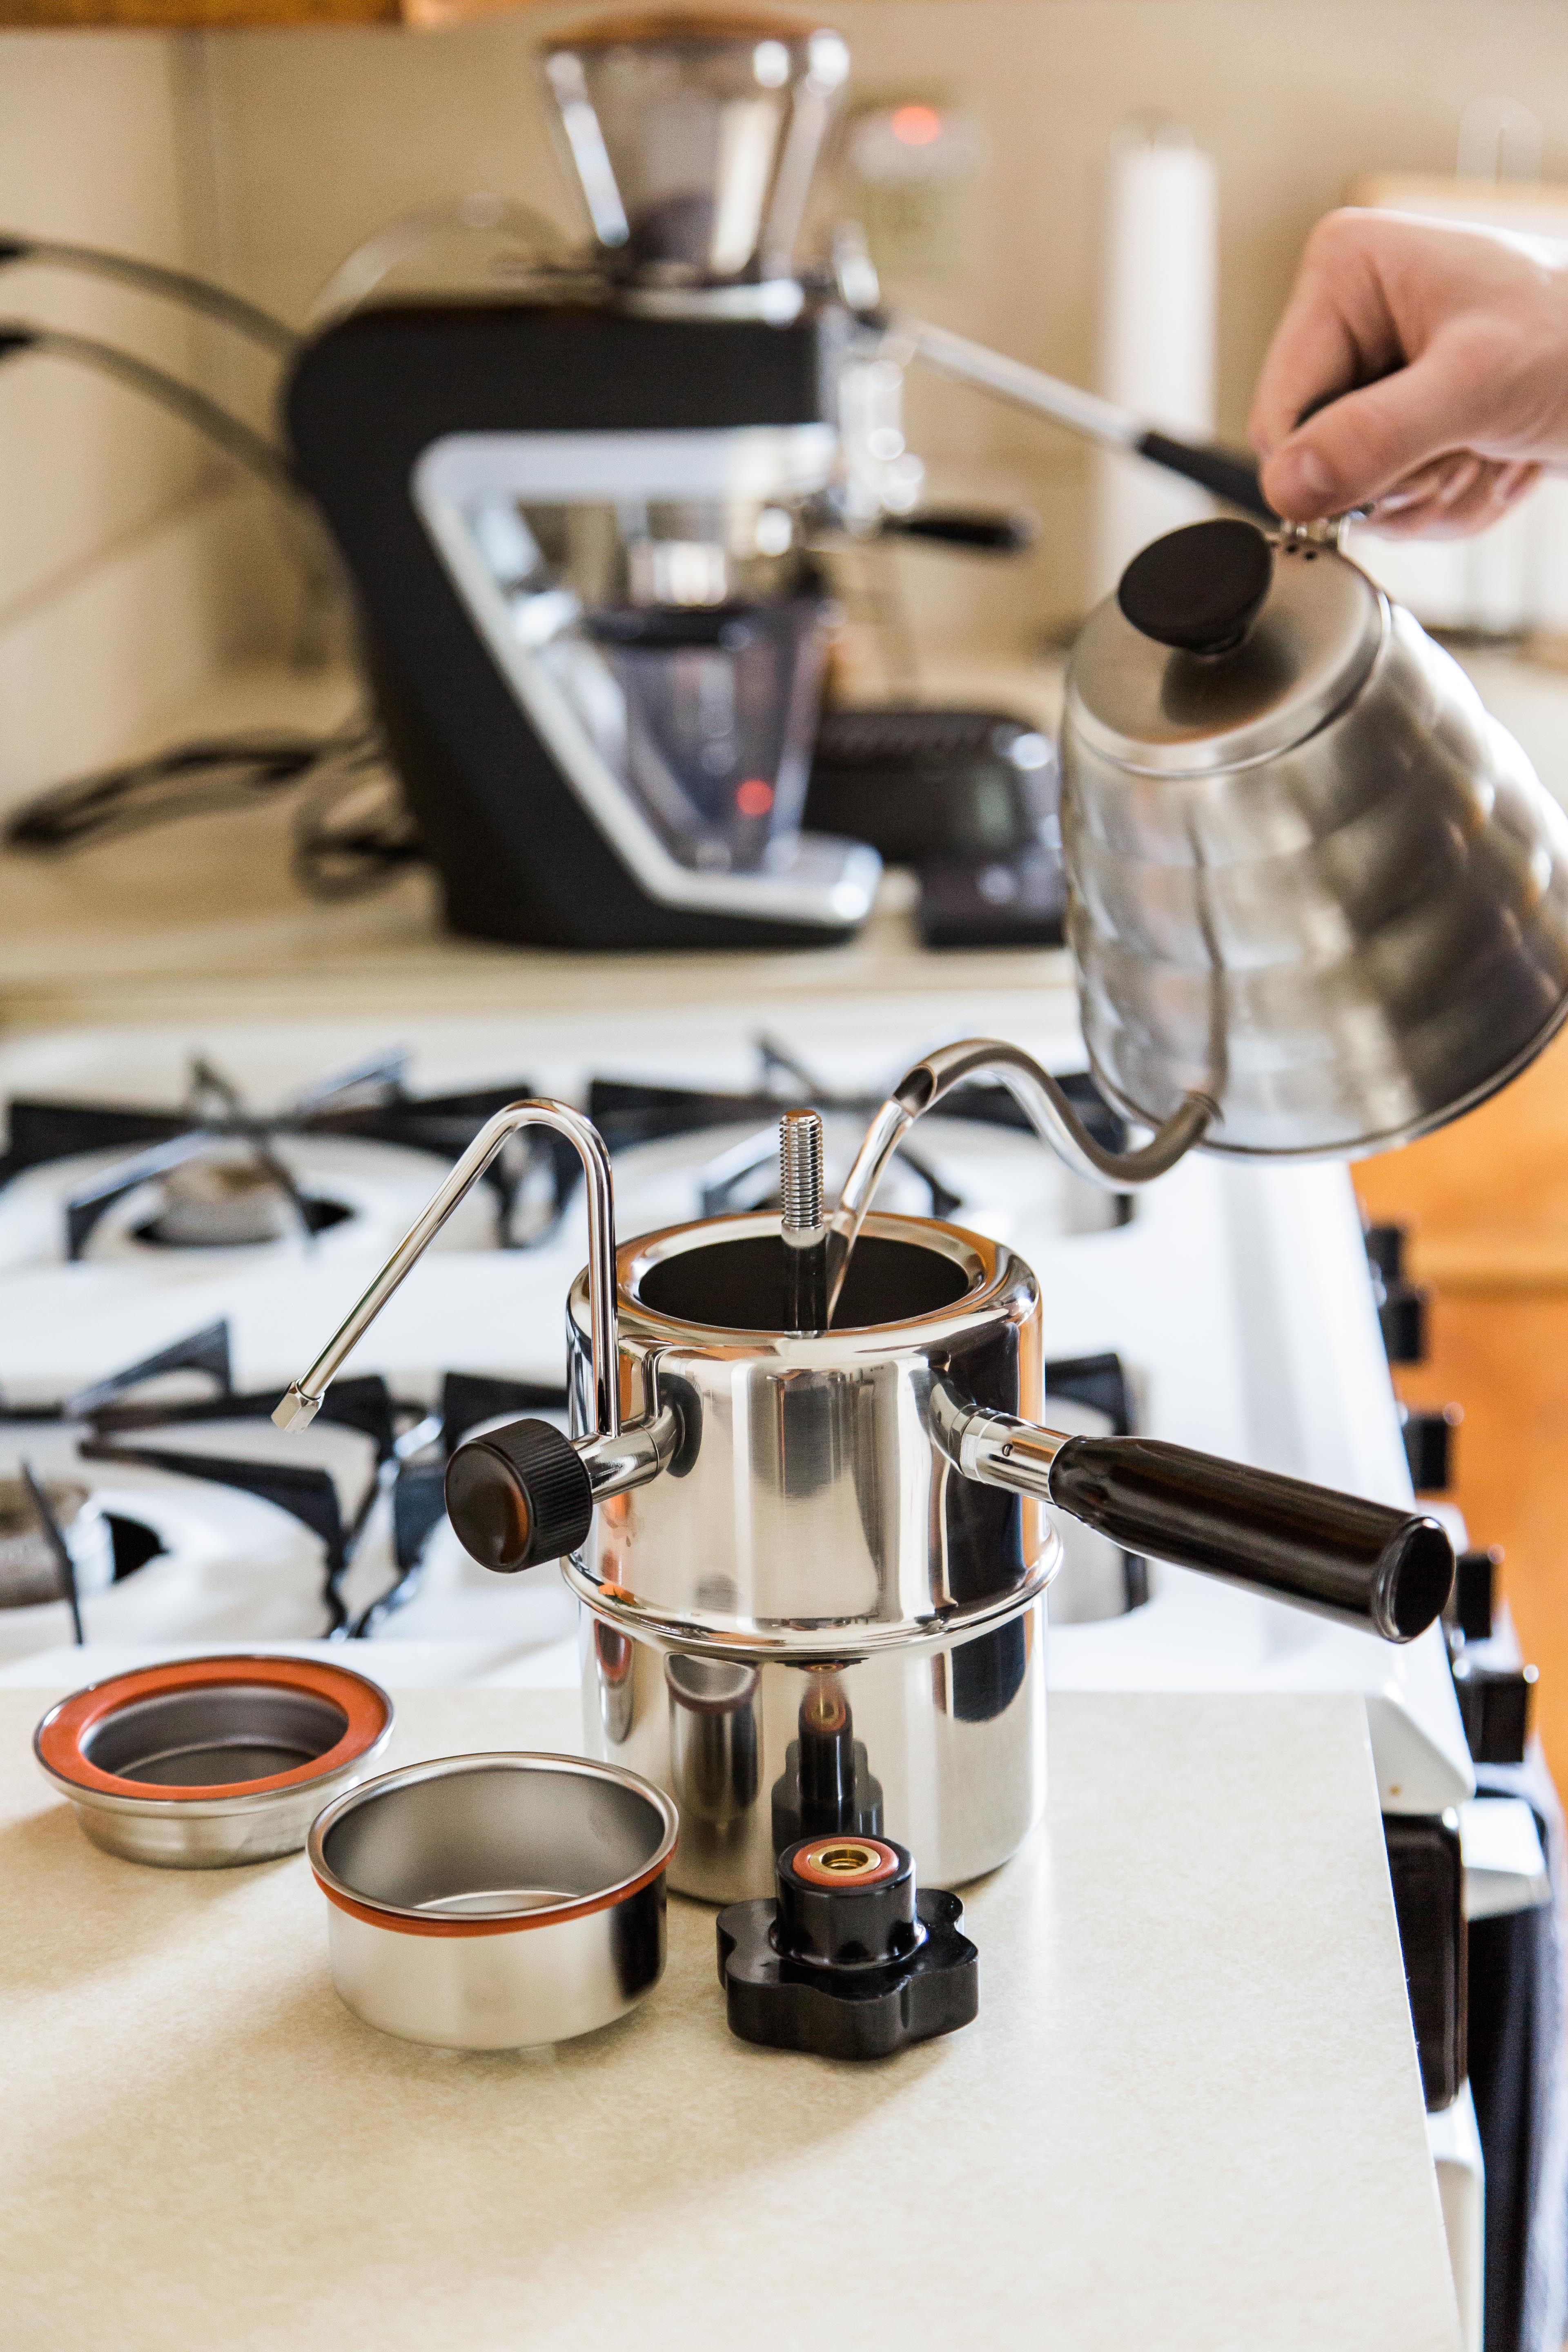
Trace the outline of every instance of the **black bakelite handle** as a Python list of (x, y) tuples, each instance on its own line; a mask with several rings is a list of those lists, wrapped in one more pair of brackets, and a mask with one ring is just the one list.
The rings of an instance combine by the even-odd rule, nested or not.
[(1006, 555), (1026, 552), (1037, 541), (1039, 527), (1037, 517), (1023, 509), (1005, 512), (935, 508), (920, 510), (904, 517), (888, 517), (881, 525), (881, 535), (918, 539), (971, 552)]
[(1215, 445), (1193, 443), (1152, 429), (1142, 436), (1135, 445), (1138, 455), (1194, 482), (1244, 514), (1273, 526), (1279, 519), (1261, 493), (1258, 465), (1253, 458)]
[(1403, 1643), (1423, 1633), (1441, 1612), (1453, 1581), (1454, 1559), (1448, 1539), (1436, 1520), (1155, 1440), (1074, 1437), (1062, 1445), (1050, 1465), (1050, 1500), (1127, 1549), (1221, 1577)]
[(585, 1539), (593, 1520), (593, 1491), (588, 1471), (568, 1439), (549, 1422), (524, 1419), (467, 1441), (454, 1451), (446, 1473), (445, 1499), (453, 1528), (470, 1557), (490, 1570), (510, 1573), (574, 1552)]

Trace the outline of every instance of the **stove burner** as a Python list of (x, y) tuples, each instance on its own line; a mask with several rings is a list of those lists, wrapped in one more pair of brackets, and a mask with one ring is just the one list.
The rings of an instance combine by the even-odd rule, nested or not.
[[(24, 1476), (0, 1476), (0, 1609), (30, 1607), (65, 1598), (60, 1562), (52, 1538), (55, 1530), (68, 1549), (78, 1591), (101, 1590), (114, 1579), (112, 1538), (107, 1521), (92, 1506), (89, 1488), (83, 1485), (51, 1480), (39, 1486)], [(34, 1491), (41, 1491), (52, 1530), (39, 1512)]]
[[(82, 1154), (114, 1150), (130, 1155), (73, 1192), (65, 1204), (66, 1254), (79, 1261), (106, 1213), (141, 1186), (157, 1181), (163, 1199), (156, 1213), (136, 1230), (141, 1241), (169, 1248), (262, 1245), (293, 1232), (314, 1237), (354, 1213), (342, 1202), (303, 1193), (273, 1144), (280, 1138), (330, 1137), (393, 1143), (456, 1160), (495, 1111), (531, 1091), (525, 1082), (424, 1097), (406, 1091), (405, 1055), (391, 1053), (367, 1061), (307, 1089), (278, 1113), (264, 1115), (247, 1109), (238, 1088), (204, 1056), (192, 1060), (185, 1103), (175, 1110), (17, 1097), (8, 1107), (8, 1148), (0, 1160), (0, 1186), (29, 1170)], [(486, 1174), (498, 1205), (498, 1239), (502, 1246), (531, 1246), (552, 1233), (578, 1177), (576, 1157), (555, 1137), (519, 1137)]]
[(136, 1239), (154, 1245), (179, 1248), (255, 1246), (280, 1241), (295, 1217), (290, 1213), (298, 1204), (300, 1224), (312, 1236), (349, 1218), (354, 1213), (341, 1202), (303, 1193), (291, 1196), (281, 1189), (268, 1170), (258, 1162), (214, 1158), (174, 1169), (163, 1182), (163, 1206), (157, 1216), (134, 1229)]

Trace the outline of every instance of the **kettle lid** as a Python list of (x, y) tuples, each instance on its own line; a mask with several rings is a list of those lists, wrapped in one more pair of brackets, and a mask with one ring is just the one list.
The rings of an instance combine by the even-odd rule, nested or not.
[(1173, 773), (1209, 772), (1279, 756), (1310, 735), (1356, 692), (1372, 667), (1388, 622), (1387, 600), (1361, 570), (1331, 546), (1292, 534), (1272, 539), (1249, 522), (1226, 519), (1193, 524), (1153, 541), (1129, 564), (1116, 592), (1091, 613), (1075, 646), (1067, 680), (1067, 730), (1111, 761), (1133, 771)]

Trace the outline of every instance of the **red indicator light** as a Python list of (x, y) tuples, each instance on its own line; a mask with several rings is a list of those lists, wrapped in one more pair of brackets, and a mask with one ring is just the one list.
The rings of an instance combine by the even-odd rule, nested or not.
[(896, 109), (891, 115), (889, 126), (894, 136), (903, 144), (913, 147), (929, 146), (941, 136), (942, 126), (942, 115), (929, 104), (910, 103)]
[(774, 796), (773, 787), (761, 778), (751, 778), (742, 782), (736, 790), (735, 803), (740, 814), (749, 818), (764, 817), (773, 808)]

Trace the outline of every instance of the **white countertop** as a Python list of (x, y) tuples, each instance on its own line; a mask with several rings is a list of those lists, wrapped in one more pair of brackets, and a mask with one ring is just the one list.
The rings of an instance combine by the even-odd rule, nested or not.
[[(864, 2068), (758, 2050), (729, 2036), (715, 1978), (711, 1912), (672, 1899), (667, 1978), (630, 2019), (554, 2051), (480, 2056), (428, 2050), (376, 2036), (338, 2004), (327, 1974), (323, 1907), (302, 1858), (212, 1874), (153, 1872), (97, 1852), (37, 1777), (27, 1748), (41, 1695), (0, 1691), (0, 2102), (7, 2352), (73, 2342), (126, 2352), (297, 2352), (297, 2347), (659, 2347), (732, 2340), (756, 2349), (945, 2340), (1119, 2352), (1436, 2352), (1458, 2339), (1361, 1706), (1356, 1697), (1054, 1697), (1050, 1816), (1021, 1856), (970, 1892), (966, 1919), (982, 1953), (982, 2016), (963, 2033)], [(400, 1759), (491, 1745), (575, 1746), (576, 1698), (562, 1693), (463, 1689), (399, 1694)]]

